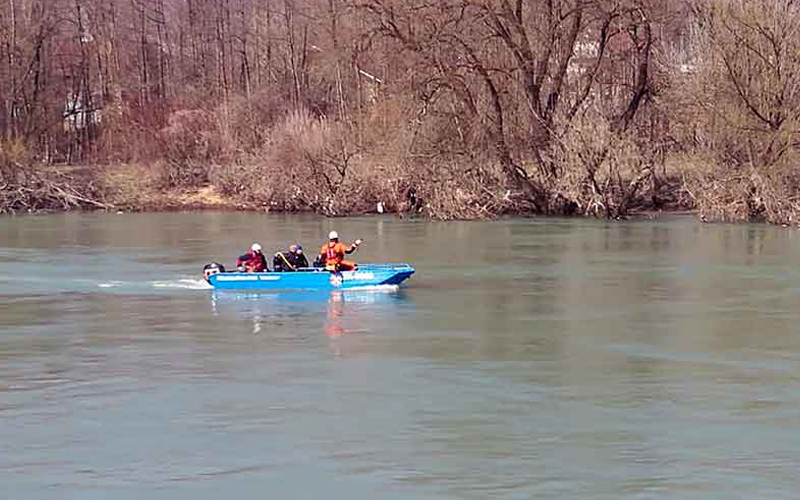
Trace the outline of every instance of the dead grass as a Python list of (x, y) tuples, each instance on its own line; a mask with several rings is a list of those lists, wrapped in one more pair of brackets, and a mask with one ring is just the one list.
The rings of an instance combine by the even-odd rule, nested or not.
[(252, 209), (257, 207), (220, 193), (218, 187), (211, 185), (187, 187), (163, 188), (161, 181), (160, 165), (122, 164), (98, 167), (95, 174), (98, 186), (105, 195), (106, 202), (118, 209), (129, 210), (196, 209)]

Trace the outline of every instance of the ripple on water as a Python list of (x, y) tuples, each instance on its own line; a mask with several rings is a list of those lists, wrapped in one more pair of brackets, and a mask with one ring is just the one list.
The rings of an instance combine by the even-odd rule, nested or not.
[(202, 263), (247, 247), (258, 232), (280, 247), (282, 241), (314, 241), (333, 227), (328, 219), (228, 213), (73, 215), (24, 219), (0, 218), (0, 444), (0, 490), (24, 499), (69, 498), (323, 498), (330, 499), (569, 498), (574, 500), (792, 498), (798, 487), (800, 400), (797, 391), (800, 338), (797, 334), (800, 249), (769, 228), (753, 232), (729, 226), (696, 225), (691, 219), (643, 224), (549, 219), (438, 223), (376, 218), (336, 219), (336, 230), (366, 238), (359, 261), (411, 261), (418, 271), (404, 288), (316, 293), (218, 293), (198, 278)]

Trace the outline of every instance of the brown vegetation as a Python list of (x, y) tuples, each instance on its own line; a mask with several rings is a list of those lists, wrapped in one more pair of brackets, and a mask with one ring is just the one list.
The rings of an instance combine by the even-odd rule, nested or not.
[[(374, 211), (378, 202), (387, 211), (443, 218), (481, 218), (507, 214), (558, 214), (621, 218), (637, 212), (696, 207), (709, 219), (796, 223), (800, 208), (798, 168), (800, 8), (791, 0), (436, 0), (9, 0), (0, 7), (0, 132), (3, 144), (0, 205), (5, 210), (86, 207), (152, 208), (217, 206), (341, 215)], [(50, 167), (54, 164), (89, 165), (71, 178)]]
[(695, 195), (698, 206), (709, 218), (727, 220), (758, 220), (787, 224), (798, 224), (800, 214), (800, 98), (800, 5), (790, 0), (767, 2), (751, 0), (730, 1), (709, 3), (696, 1), (691, 8), (698, 27), (689, 39), (694, 44), (692, 72), (686, 79), (685, 103), (692, 119), (683, 127), (684, 141), (691, 138), (691, 149), (700, 165), (688, 178), (688, 187)]
[(95, 208), (108, 209), (109, 205), (101, 201), (102, 196), (93, 183), (85, 174), (74, 169), (44, 168), (36, 168), (31, 166), (30, 154), (23, 143), (19, 141), (4, 142), (0, 141), (0, 213), (24, 211), (37, 211), (45, 209), (56, 209), (67, 210), (75, 208)]

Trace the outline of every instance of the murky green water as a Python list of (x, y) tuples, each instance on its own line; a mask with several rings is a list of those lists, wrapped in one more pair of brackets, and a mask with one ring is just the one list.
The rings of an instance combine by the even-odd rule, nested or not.
[[(757, 226), (700, 225), (691, 219), (627, 223), (552, 220), (446, 223), (369, 218), (340, 220), (243, 214), (194, 213), (186, 214), (65, 215), (0, 218), (0, 498), (12, 500), (65, 499), (511, 499), (779, 499), (796, 497), (800, 484), (800, 232)], [(348, 239), (365, 238), (358, 261), (411, 261), (419, 270), (401, 291), (245, 295), (207, 291), (198, 278), (203, 264), (213, 259), (229, 263), (255, 239), (272, 251), (297, 240), (312, 252), (334, 227)]]

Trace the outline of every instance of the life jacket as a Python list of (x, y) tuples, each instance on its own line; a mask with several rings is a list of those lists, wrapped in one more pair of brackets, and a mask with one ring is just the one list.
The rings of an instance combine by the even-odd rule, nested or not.
[(320, 254), (324, 256), (325, 267), (331, 270), (338, 270), (339, 265), (344, 259), (346, 247), (340, 242), (332, 244), (330, 243), (325, 244), (321, 249)]
[(268, 272), (269, 270), (267, 265), (266, 258), (263, 254), (253, 255), (253, 259), (251, 260), (252, 272)]
[(329, 261), (339, 261), (344, 257), (337, 252), (337, 248), (338, 244), (331, 245), (329, 244), (326, 251), (326, 259)]
[(248, 272), (265, 272), (269, 270), (266, 264), (266, 260), (263, 254), (255, 254), (251, 251), (237, 258), (237, 266), (244, 266), (247, 273)]

